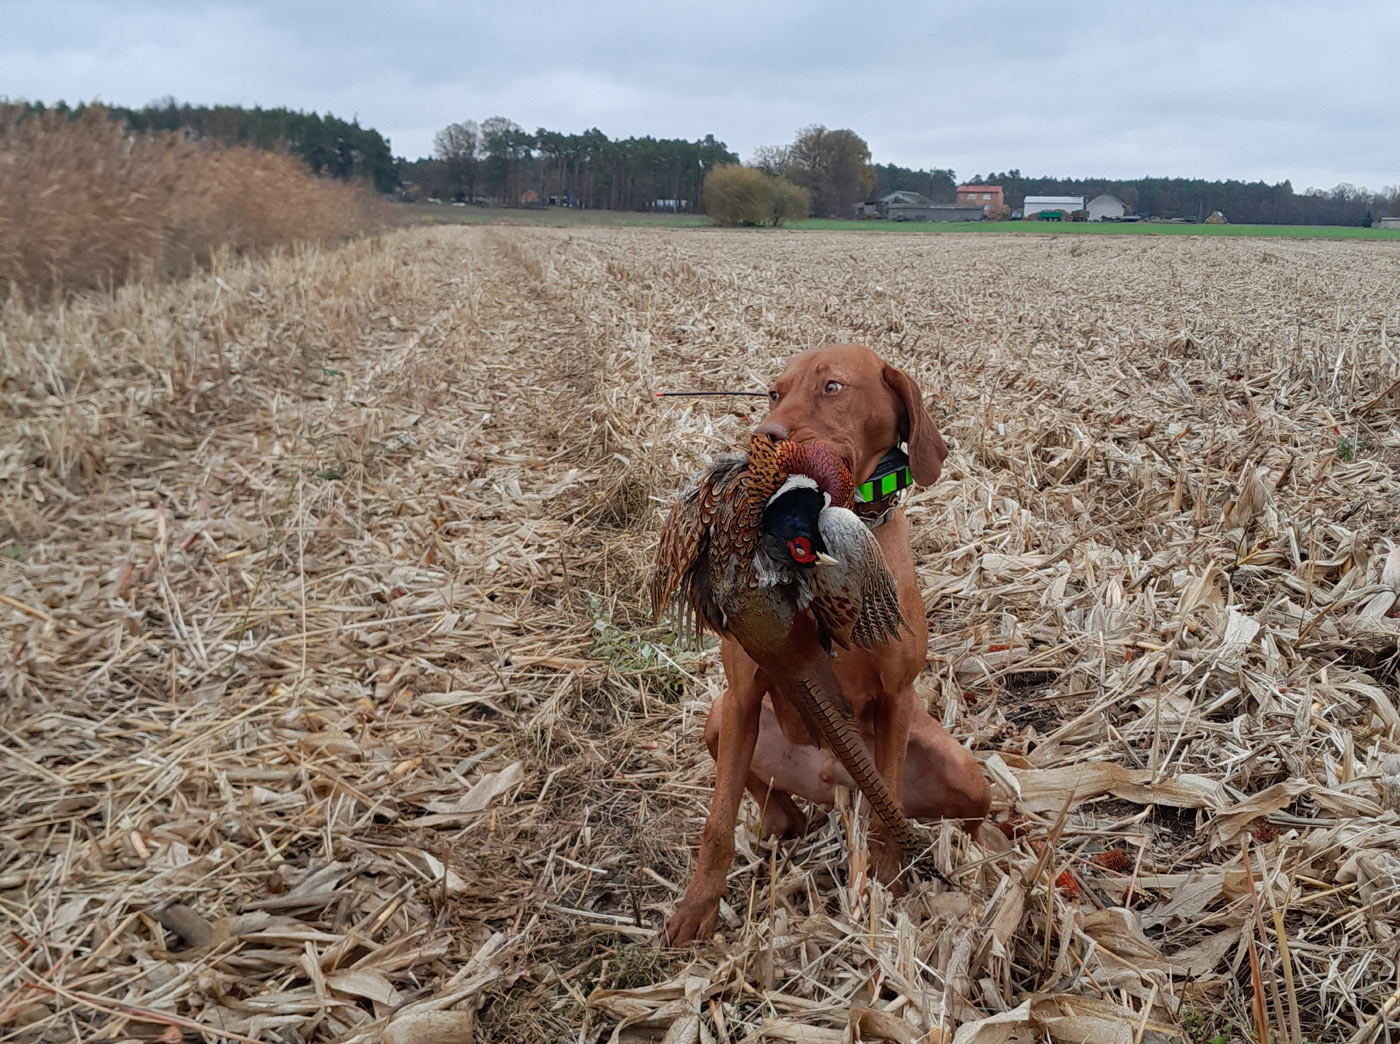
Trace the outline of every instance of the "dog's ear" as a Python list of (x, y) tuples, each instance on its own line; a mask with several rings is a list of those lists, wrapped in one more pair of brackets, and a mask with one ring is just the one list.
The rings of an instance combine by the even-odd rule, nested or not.
[(899, 425), (899, 434), (907, 443), (912, 475), (915, 481), (924, 486), (933, 484), (940, 477), (942, 464), (948, 454), (948, 450), (932, 418), (924, 407), (921, 392), (914, 380), (903, 371), (885, 364), (882, 372), (883, 380), (903, 403), (904, 416)]

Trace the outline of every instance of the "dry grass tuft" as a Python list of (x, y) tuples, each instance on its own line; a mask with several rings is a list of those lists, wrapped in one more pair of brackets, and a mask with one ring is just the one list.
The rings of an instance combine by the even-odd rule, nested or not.
[[(1379, 244), (1272, 242), (1266, 279), (1250, 240), (1041, 240), (444, 227), (260, 259), (224, 260), (190, 279), (0, 314), (0, 377), (11, 434), (0, 448), (0, 901), (10, 922), (0, 948), (0, 1040), (194, 1039), (189, 1023), (263, 1041), (598, 1040), (745, 1040), (1092, 1040), (1249, 1038), (1262, 1023), (1279, 1041), (1367, 1039), (1395, 1020), (1400, 939), (1400, 546), (1399, 254)], [(756, 419), (750, 403), (654, 402), (658, 387), (758, 387), (796, 349), (860, 339), (918, 375), (954, 449), (943, 482), (911, 499), (917, 558), (935, 638), (920, 690), (995, 782), (998, 822), (973, 843), (952, 829), (927, 828), (934, 855), (959, 888), (920, 883), (898, 901), (860, 874), (863, 811), (838, 808), (805, 840), (773, 847), (742, 823), (723, 924), (725, 947), (664, 950), (660, 926), (687, 877), (713, 774), (699, 727), (721, 680), (714, 650), (688, 654), (646, 620), (641, 598), (656, 526), (673, 489)]]
[(382, 203), (364, 188), (313, 176), (293, 157), (249, 148), (225, 148), (195, 143), (178, 134), (134, 135), (96, 106), (74, 120), (59, 112), (26, 115), (22, 105), (0, 105), (0, 293), (17, 292), (30, 297), (116, 286), (147, 275), (184, 275), (222, 249), (245, 255), (296, 241), (317, 242), (346, 238), (380, 224)]

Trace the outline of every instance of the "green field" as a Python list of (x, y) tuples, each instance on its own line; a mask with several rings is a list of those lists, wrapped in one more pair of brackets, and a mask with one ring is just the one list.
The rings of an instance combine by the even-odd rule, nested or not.
[[(1184, 235), (1386, 240), (1400, 242), (1400, 230), (1343, 226), (1278, 225), (1221, 225), (1149, 223), (1089, 223), (1020, 221), (986, 222), (902, 222), (844, 219), (810, 219), (791, 223), (782, 230), (747, 230), (761, 235), (784, 231), (843, 231), (924, 235), (948, 234), (1077, 235)], [(415, 203), (395, 206), (411, 222), (545, 226), (550, 227), (653, 227), (695, 229), (712, 227), (703, 215), (550, 208), (528, 210), (441, 204)]]
[(1400, 241), (1400, 230), (1343, 226), (1271, 225), (1208, 225), (1204, 224), (1048, 222), (1029, 221), (981, 222), (899, 222), (838, 219), (809, 219), (792, 226), (804, 230), (852, 231), (884, 231), (920, 234), (960, 233), (993, 234), (1052, 234), (1241, 236), (1339, 239), (1379, 239)]

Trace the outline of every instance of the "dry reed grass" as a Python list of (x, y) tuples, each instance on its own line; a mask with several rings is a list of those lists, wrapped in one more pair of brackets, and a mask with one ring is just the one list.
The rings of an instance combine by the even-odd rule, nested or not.
[[(263, 1041), (766, 1040), (1139, 1041), (1272, 1032), (1281, 1041), (1369, 1040), (1395, 1023), (1400, 952), (1400, 719), (1397, 672), (1400, 254), (1376, 243), (855, 238), (842, 235), (463, 228), (405, 230), (376, 242), (231, 263), (185, 281), (0, 315), (1, 374), (13, 433), (0, 448), (3, 773), (0, 902), (11, 922), (0, 956), (0, 1040), (201, 1039), (190, 1025)], [(656, 405), (649, 391), (674, 386), (759, 387), (793, 350), (843, 338), (862, 340), (919, 375), (954, 450), (943, 482), (910, 502), (934, 639), (921, 690), (995, 781), (1000, 823), (974, 844), (951, 829), (927, 828), (955, 891), (922, 883), (898, 901), (862, 878), (845, 842), (861, 820), (845, 807), (802, 842), (773, 847), (741, 823), (721, 947), (660, 948), (663, 919), (687, 876), (712, 774), (698, 729), (721, 680), (714, 652), (685, 655), (644, 617), (640, 595), (659, 516), (677, 485), (754, 420), (748, 403)]]
[(88, 108), (76, 120), (56, 111), (26, 115), (22, 106), (0, 104), (0, 296), (14, 291), (30, 297), (116, 286), (152, 273), (162, 276), (187, 273), (220, 250), (249, 254), (296, 241), (318, 242), (349, 237), (382, 222), (382, 203), (364, 188), (313, 176), (293, 157), (249, 148), (224, 148), (198, 144), (176, 134), (133, 135), (98, 107)]

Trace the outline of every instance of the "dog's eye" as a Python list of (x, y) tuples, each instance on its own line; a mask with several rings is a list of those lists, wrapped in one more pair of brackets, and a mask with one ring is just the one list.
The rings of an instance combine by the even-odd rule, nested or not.
[(771, 390), (769, 394), (770, 401), (774, 403), (778, 402), (780, 397), (780, 393), (775, 390)]
[(830, 394), (834, 394), (842, 390), (843, 386), (840, 382), (834, 381), (828, 381), (825, 386), (825, 391)]

